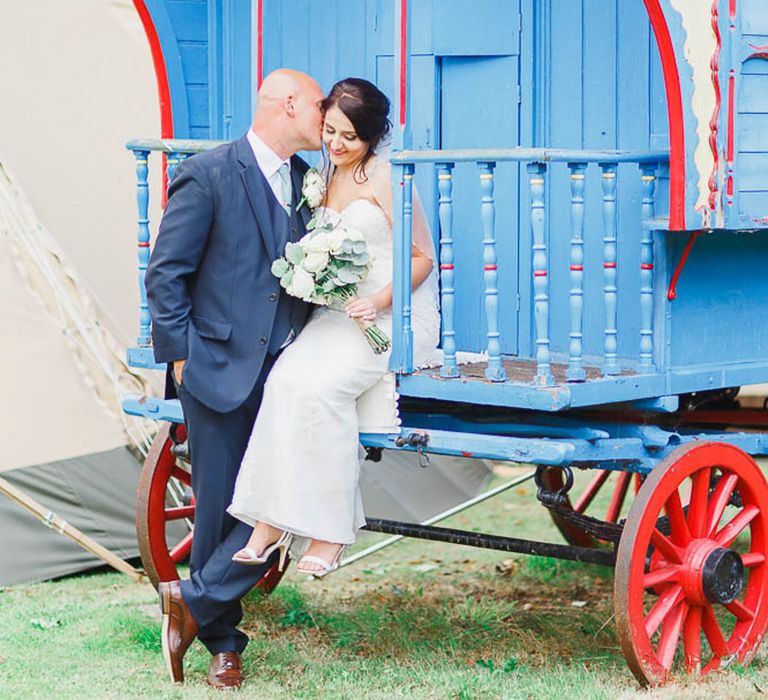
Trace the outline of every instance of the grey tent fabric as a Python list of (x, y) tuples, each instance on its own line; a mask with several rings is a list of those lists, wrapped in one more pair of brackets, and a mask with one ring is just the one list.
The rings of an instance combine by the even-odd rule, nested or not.
[(485, 488), (493, 473), (485, 460), (437, 455), (430, 455), (430, 465), (424, 469), (418, 465), (418, 457), (415, 453), (385, 450), (380, 462), (362, 461), (361, 489), (366, 517), (415, 522), (421, 522), (475, 496)]
[[(17, 469), (3, 474), (6, 479), (55, 513), (123, 558), (132, 558), (138, 556), (134, 519), (135, 494), (141, 465), (127, 448), (121, 447), (112, 450), (46, 464)], [(100, 566), (104, 563), (60, 534), (48, 528), (10, 499), (0, 498), (0, 587), (54, 578)]]

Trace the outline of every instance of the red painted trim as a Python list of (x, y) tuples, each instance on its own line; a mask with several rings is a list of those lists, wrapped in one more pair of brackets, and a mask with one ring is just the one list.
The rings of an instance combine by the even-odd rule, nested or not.
[(150, 247), (150, 243), (148, 242), (139, 242), (137, 246), (141, 248), (146, 247)]
[(685, 133), (682, 98), (679, 73), (674, 49), (666, 19), (660, 5), (660, 0), (644, 0), (660, 53), (667, 97), (670, 138), (670, 230), (685, 230), (685, 220), (686, 170)]
[(605, 269), (616, 269), (617, 265), (617, 263), (613, 262), (606, 262), (602, 264)]
[(453, 270), (454, 268), (454, 264), (441, 264), (440, 267), (441, 270)]
[(488, 271), (492, 271), (497, 270), (497, 265), (485, 265), (484, 268), (484, 270)]
[(160, 109), (161, 125), (161, 138), (173, 138), (173, 129), (172, 106), (166, 66), (159, 38), (150, 14), (146, 7), (144, 0), (132, 0), (139, 15), (149, 43), (155, 71)]
[(690, 235), (682, 254), (679, 262), (672, 276), (668, 290), (667, 295), (668, 300), (673, 301), (677, 296), (676, 289), (679, 278), (686, 263), (689, 255), (697, 237), (703, 232), (700, 231), (693, 231)]
[(583, 269), (584, 269), (582, 265), (570, 265), (570, 270), (573, 271), (583, 271)]
[(652, 270), (654, 269), (654, 265), (653, 264), (643, 263), (641, 265), (641, 270)]
[(736, 17), (737, 0), (729, 0), (729, 16), (731, 21), (734, 21)]
[(715, 94), (715, 106), (709, 124), (710, 133), (709, 144), (714, 160), (713, 167), (708, 180), (708, 187), (710, 192), (708, 198), (708, 204), (710, 211), (715, 211), (717, 204), (718, 185), (717, 180), (719, 161), (717, 138), (719, 126), (719, 118), (721, 107), (721, 93), (719, 77), (719, 59), (722, 43), (719, 27), (719, 0), (713, 0), (711, 8), (711, 24), (716, 40), (716, 48), (710, 62), (711, 78)]
[(408, 17), (408, 5), (407, 0), (401, 0), (400, 37), (400, 83), (399, 87), (400, 93), (400, 106), (399, 123), (403, 129), (406, 123), (407, 90), (407, 56), (408, 50), (407, 39)]
[(534, 271), (533, 274), (534, 277), (546, 277), (548, 272), (539, 270), (540, 271)]
[[(151, 16), (143, 0), (132, 0), (143, 25), (150, 47), (157, 83), (161, 125), (160, 124), (161, 138), (171, 139), (174, 135), (172, 104), (167, 71), (161, 44)], [(162, 207), (166, 204), (168, 184), (166, 157), (163, 153), (162, 162)]]
[(260, 88), (263, 81), (263, 27), (263, 0), (258, 0), (256, 9), (257, 13), (257, 88)]

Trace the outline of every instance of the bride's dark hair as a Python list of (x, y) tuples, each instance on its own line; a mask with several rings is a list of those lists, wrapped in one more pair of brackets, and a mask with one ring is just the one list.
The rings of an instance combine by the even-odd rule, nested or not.
[(374, 84), (364, 79), (351, 77), (336, 83), (321, 105), (324, 113), (332, 107), (338, 107), (351, 122), (358, 137), (368, 144), (368, 149), (354, 171), (355, 180), (361, 183), (366, 181), (365, 165), (374, 154), (376, 149), (388, 135), (392, 126), (388, 116), (390, 109), (390, 101)]

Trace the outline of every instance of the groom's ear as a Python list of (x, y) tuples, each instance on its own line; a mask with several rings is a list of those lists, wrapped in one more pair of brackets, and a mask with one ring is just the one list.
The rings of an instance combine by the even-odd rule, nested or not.
[(295, 102), (295, 96), (292, 94), (288, 94), (285, 98), (283, 104), (284, 109), (287, 115), (294, 118), (295, 112), (296, 107)]

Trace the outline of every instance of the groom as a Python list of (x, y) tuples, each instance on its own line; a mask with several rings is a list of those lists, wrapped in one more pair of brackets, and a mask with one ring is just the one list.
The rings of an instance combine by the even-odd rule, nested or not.
[(264, 381), (279, 352), (302, 329), (309, 305), (286, 295), (270, 271), (272, 261), (283, 253), (285, 242), (298, 240), (305, 232), (307, 209), (296, 211), (307, 164), (294, 154), (301, 150), (320, 150), (323, 92), (312, 78), (296, 71), (278, 70), (266, 77), (258, 93), (258, 106), (251, 130), (240, 139), (180, 163), (170, 186), (168, 201), (146, 275), (147, 294), (153, 325), (155, 361), (167, 362), (183, 409), (188, 435), (196, 509), (189, 580), (160, 584), (163, 654), (173, 681), (183, 682), (183, 655), (197, 636), (212, 654), (207, 683), (222, 688), (239, 686), (242, 681), (240, 658), (248, 637), (236, 628), (242, 617), (241, 600), (275, 563), (251, 566), (231, 562), (232, 554), (245, 545), (252, 528), (226, 514), (239, 468), (262, 397)]

